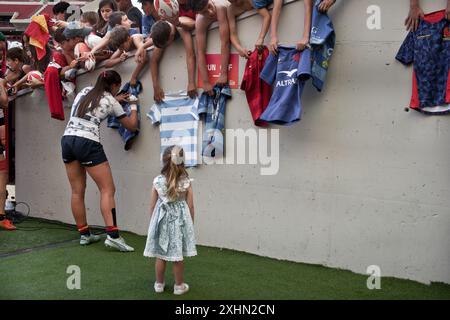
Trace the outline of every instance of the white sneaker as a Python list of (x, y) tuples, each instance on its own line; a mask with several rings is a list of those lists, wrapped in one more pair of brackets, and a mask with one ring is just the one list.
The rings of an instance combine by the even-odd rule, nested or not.
[(122, 252), (133, 252), (134, 250), (134, 248), (126, 244), (124, 239), (121, 237), (115, 239), (107, 235), (107, 238), (104, 243), (106, 247), (113, 248)]
[(178, 286), (179, 285), (174, 285), (174, 292), (172, 292), (176, 295), (180, 295), (184, 294), (189, 291), (189, 287), (188, 284), (184, 283), (182, 283), (182, 284)]
[(92, 243), (98, 242), (101, 238), (101, 236), (99, 235), (90, 234), (89, 236), (83, 235), (81, 235), (80, 240), (80, 245), (88, 245)]
[(165, 283), (161, 283), (155, 282), (154, 285), (154, 289), (156, 293), (161, 293), (163, 292), (165, 287)]

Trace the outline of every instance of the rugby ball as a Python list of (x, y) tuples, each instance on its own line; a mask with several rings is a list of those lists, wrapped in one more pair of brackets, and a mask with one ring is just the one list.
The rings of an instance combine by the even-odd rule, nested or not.
[(88, 70), (86, 71), (91, 71), (95, 69), (96, 61), (93, 59), (86, 59), (88, 60), (84, 61), (84, 69)]
[(81, 42), (76, 45), (74, 49), (74, 54), (76, 59), (78, 59), (83, 62), (83, 68), (87, 70), (88, 71), (92, 71), (95, 67), (95, 60), (87, 57), (88, 54), (91, 50), (87, 44), (83, 42)]
[(82, 58), (88, 54), (91, 50), (86, 43), (82, 42), (78, 43), (77, 43), (74, 49), (74, 54), (76, 59)]
[(44, 77), (42, 73), (38, 71), (30, 71), (27, 75), (26, 82), (27, 80), (27, 83), (35, 84), (39, 84), (43, 82), (44, 82)]
[(175, 0), (154, 0), (154, 6), (160, 18), (164, 19), (168, 19), (177, 18), (179, 14), (179, 5), (177, 1)]

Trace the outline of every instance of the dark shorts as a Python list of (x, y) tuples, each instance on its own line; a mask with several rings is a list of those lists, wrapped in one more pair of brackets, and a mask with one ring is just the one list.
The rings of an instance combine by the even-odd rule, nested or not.
[(256, 9), (259, 9), (266, 8), (272, 4), (273, 2), (273, 0), (252, 0), (253, 7)]
[(64, 163), (69, 163), (75, 161), (75, 160), (80, 162), (82, 166), (86, 166), (89, 167), (98, 165), (104, 162), (108, 161), (101, 144), (95, 141), (86, 138), (75, 136), (63, 136), (61, 140), (62, 156)]

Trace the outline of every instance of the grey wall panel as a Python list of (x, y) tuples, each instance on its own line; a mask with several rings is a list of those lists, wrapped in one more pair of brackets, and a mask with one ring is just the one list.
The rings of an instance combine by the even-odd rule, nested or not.
[[(413, 279), (424, 282), (437, 281), (450, 283), (450, 154), (450, 123), (447, 117), (428, 117), (412, 112), (406, 113), (403, 108), (408, 105), (411, 91), (411, 68), (405, 68), (393, 58), (406, 35), (403, 22), (408, 10), (408, 1), (379, 0), (375, 1), (345, 0), (338, 3), (331, 13), (335, 24), (338, 40), (324, 93), (318, 93), (308, 84), (303, 98), (304, 112), (302, 121), (291, 127), (278, 127), (280, 139), (280, 162), (278, 175), (261, 176), (259, 165), (204, 165), (189, 171), (194, 180), (197, 237), (200, 244), (235, 249), (280, 259), (319, 264), (365, 273), (368, 265), (380, 265), (382, 275)], [(43, 92), (38, 90), (31, 95), (19, 99), (17, 109), (17, 200), (30, 203), (34, 215), (73, 223), (70, 211), (70, 190), (61, 159), (59, 142), (65, 123), (50, 119)], [(152, 179), (159, 171), (159, 129), (153, 127), (144, 115), (153, 102), (150, 74), (148, 68), (143, 77), (144, 91), (141, 97), (143, 117), (140, 136), (131, 151), (125, 152), (117, 134), (105, 126), (102, 130), (102, 139), (112, 167), (117, 189), (117, 204), (120, 228), (146, 235), (149, 219), (148, 206)], [(166, 92), (185, 89), (187, 79), (182, 44), (177, 42), (166, 51), (161, 68), (162, 82)], [(286, 6), (282, 13), (280, 42), (293, 44), (301, 35), (302, 27), (303, 3), (299, 1)], [(234, 89), (232, 101), (227, 105), (226, 128), (254, 128), (243, 92)], [(90, 180), (86, 202), (90, 224), (102, 224), (98, 192)], [(238, 22), (243, 44), (251, 47), (256, 37), (260, 21), (259, 15)], [(367, 6), (376, 4), (381, 8), (382, 29), (371, 31), (366, 28)], [(218, 30), (212, 30), (209, 35), (208, 52), (219, 53)], [(445, 0), (437, 1), (422, 1), (427, 12), (445, 7)], [(131, 59), (116, 69), (126, 78), (131, 74), (134, 63)], [(78, 79), (79, 88), (92, 83), (96, 73)], [(240, 60), (240, 79), (246, 61)]]

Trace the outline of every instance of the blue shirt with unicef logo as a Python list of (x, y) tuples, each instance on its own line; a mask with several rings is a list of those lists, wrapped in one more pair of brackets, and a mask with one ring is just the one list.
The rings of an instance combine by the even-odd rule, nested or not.
[(261, 116), (259, 120), (274, 124), (285, 125), (290, 125), (300, 120), (302, 111), (301, 97), (306, 80), (310, 79), (311, 71), (311, 53), (309, 49), (299, 52), (293, 47), (279, 46), (277, 56), (270, 54), (259, 77), (274, 88), (271, 99), (268, 106)]

